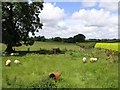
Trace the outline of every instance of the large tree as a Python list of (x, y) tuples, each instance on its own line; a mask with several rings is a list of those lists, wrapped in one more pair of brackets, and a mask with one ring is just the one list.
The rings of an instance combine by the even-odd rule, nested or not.
[(7, 45), (6, 52), (9, 52), (10, 53), (15, 51), (11, 48), (14, 46), (21, 46), (23, 44), (28, 45), (32, 45), (34, 42), (35, 41), (31, 39), (33, 38), (30, 38), (29, 34), (31, 31), (32, 35), (35, 35), (35, 31), (39, 31), (37, 30), (42, 29), (43, 24), (40, 21), (39, 14), (41, 11), (43, 7), (43, 2), (30, 2), (32, 3), (24, 2), (2, 2), (2, 43), (6, 44)]
[(75, 42), (84, 42), (86, 37), (82, 34), (77, 34), (79, 35), (75, 35), (73, 38)]

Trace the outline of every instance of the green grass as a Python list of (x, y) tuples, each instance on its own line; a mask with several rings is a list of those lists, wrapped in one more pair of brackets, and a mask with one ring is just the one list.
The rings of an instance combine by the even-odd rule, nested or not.
[[(113, 55), (107, 56), (105, 50), (103, 49), (98, 49), (94, 48), (90, 49), (84, 49), (80, 50), (80, 47), (75, 45), (76, 44), (59, 43), (45, 42), (36, 42), (32, 47), (31, 45), (30, 50), (39, 50), (39, 48), (52, 49), (50, 48), (59, 47), (60, 49), (64, 49), (65, 48), (69, 50), (64, 54), (50, 54), (52, 55), (44, 54), (36, 54), (32, 53), (32, 54), (29, 53), (23, 56), (10, 56), (2, 57), (2, 87), (5, 88), (16, 88), (39, 87), (50, 87), (52, 82), (52, 86), (54, 87), (61, 88), (117, 88), (118, 86), (118, 57), (117, 55)], [(57, 71), (61, 73), (60, 79), (58, 81), (54, 82), (47, 79), (49, 75), (50, 72), (55, 72)], [(99, 57), (99, 61), (94, 63), (90, 63), (89, 58), (91, 57)], [(12, 63), (10, 67), (7, 67), (5, 66), (5, 62), (7, 59), (11, 59), (12, 61)], [(13, 62), (16, 59), (20, 60), (22, 64), (18, 65), (15, 65)], [(22, 47), (16, 47), (16, 50), (25, 50), (28, 48), (24, 46), (20, 46)], [(82, 63), (82, 58), (85, 57), (87, 58), (87, 63)], [(110, 61), (113, 61), (113, 63), (110, 63)], [(4, 44), (3, 47), (5, 47)], [(4, 50), (6, 49), (4, 48), (3, 48)], [(55, 83), (55, 87), (54, 85)]]
[(120, 51), (118, 47), (119, 47), (120, 43), (97, 43), (95, 46), (95, 48), (103, 48), (115, 51)]
[(94, 47), (96, 43), (97, 42), (83, 42), (79, 43), (76, 43), (76, 45), (81, 47), (82, 48), (87, 48), (85, 49), (93, 48), (94, 48)]
[(0, 90), (2, 87), (2, 61), (0, 57)]
[[(74, 44), (65, 43), (55, 42), (35, 42), (34, 45), (30, 46), (26, 46), (24, 45), (20, 47), (12, 47), (15, 48), (16, 51), (28, 50), (29, 47), (31, 51), (34, 51), (42, 49), (46, 49), (51, 50), (53, 48), (57, 47), (63, 50), (64, 49), (73, 50), (77, 50), (80, 48)], [(4, 44), (0, 44), (2, 47), (2, 51), (4, 51), (6, 47)]]

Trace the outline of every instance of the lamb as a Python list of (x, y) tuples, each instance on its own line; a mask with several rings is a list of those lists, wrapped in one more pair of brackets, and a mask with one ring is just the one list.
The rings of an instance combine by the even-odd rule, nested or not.
[(10, 66), (11, 64), (11, 60), (7, 60), (5, 64), (6, 66)]
[(90, 58), (90, 62), (97, 62), (98, 60), (98, 58)]
[(20, 64), (22, 63), (18, 60), (15, 60), (14, 63), (16, 64)]
[(87, 61), (86, 57), (83, 57), (82, 61), (84, 62), (82, 63), (86, 63), (86, 59)]

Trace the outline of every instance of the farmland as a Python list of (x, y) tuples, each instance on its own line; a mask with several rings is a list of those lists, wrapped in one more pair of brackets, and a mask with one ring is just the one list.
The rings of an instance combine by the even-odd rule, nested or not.
[[(29, 47), (31, 49), (30, 50), (27, 54), (20, 56), (8, 56), (2, 57), (2, 87), (5, 88), (54, 88), (117, 88), (118, 86), (118, 52), (113, 53), (115, 54), (109, 55), (109, 50), (104, 49), (89, 47), (91, 48), (80, 48), (80, 45), (85, 47), (84, 45), (88, 46), (89, 43), (85, 44), (83, 43), (78, 45), (74, 44), (65, 43), (49, 42), (37, 42), (32, 46), (28, 46), (14, 47), (16, 51), (27, 51)], [(45, 54), (33, 53), (29, 53), (29, 52), (44, 49), (50, 50), (55, 47), (57, 47), (61, 49), (59, 50), (64, 50), (65, 52), (61, 54)], [(61, 73), (60, 79), (56, 81), (49, 79), (49, 73), (53, 72), (57, 71)], [(99, 57), (99, 61), (92, 64), (89, 60), (90, 57)], [(5, 61), (8, 59), (12, 60), (12, 62), (11, 66), (6, 68), (5, 64)], [(13, 62), (16, 59), (20, 60), (22, 64), (16, 66)], [(83, 64), (82, 60), (83, 56), (87, 58), (87, 62)], [(4, 51), (6, 47), (6, 46), (2, 44), (3, 49), (1, 50)]]
[(103, 48), (115, 51), (120, 51), (118, 47), (119, 47), (120, 43), (98, 43), (94, 46), (97, 48)]

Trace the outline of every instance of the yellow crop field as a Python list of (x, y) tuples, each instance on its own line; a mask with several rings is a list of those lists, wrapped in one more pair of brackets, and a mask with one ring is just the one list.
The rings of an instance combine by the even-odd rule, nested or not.
[(120, 45), (120, 43), (96, 43), (95, 48), (103, 48), (115, 51), (120, 51), (119, 47)]

